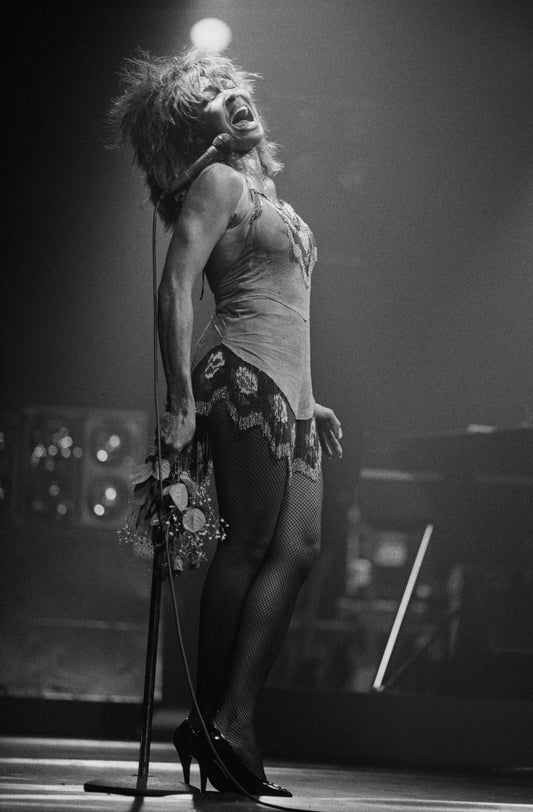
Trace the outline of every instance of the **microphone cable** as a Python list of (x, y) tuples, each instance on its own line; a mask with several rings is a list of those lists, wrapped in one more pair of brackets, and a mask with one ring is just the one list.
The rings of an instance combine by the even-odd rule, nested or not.
[[(158, 302), (157, 258), (157, 220), (160, 202), (165, 192), (163, 192), (158, 199), (154, 207), (152, 226), (152, 288), (153, 310), (153, 390), (156, 426), (156, 452), (158, 472), (159, 498), (159, 529), (164, 531), (164, 547), (170, 594), (180, 653), (191, 697), (203, 731), (213, 755), (213, 759), (221, 769), (226, 778), (232, 781), (238, 791), (256, 803), (271, 809), (281, 810), (285, 812), (317, 812), (308, 808), (304, 809), (294, 806), (287, 806), (258, 800), (258, 796), (253, 795), (243, 788), (230, 772), (216, 751), (210, 737), (207, 725), (200, 710), (192, 678), (183, 638), (182, 627), (173, 579), (173, 574), (168, 533), (169, 529), (162, 520), (161, 510), (163, 502), (162, 443), (160, 424), (160, 400), (158, 343), (159, 335)], [(154, 567), (158, 564), (154, 561)]]

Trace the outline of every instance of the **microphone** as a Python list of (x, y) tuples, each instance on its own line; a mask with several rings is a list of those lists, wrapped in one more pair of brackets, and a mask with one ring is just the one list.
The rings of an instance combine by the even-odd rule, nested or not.
[(222, 133), (215, 137), (210, 147), (189, 167), (180, 174), (168, 187), (167, 192), (175, 196), (207, 166), (219, 158), (222, 154), (226, 154), (232, 151), (235, 147), (235, 140), (230, 134)]

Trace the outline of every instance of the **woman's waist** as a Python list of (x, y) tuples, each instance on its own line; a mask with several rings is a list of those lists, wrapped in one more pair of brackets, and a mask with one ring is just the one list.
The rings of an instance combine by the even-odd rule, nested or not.
[(299, 318), (305, 322), (309, 320), (310, 305), (308, 296), (302, 297), (284, 296), (278, 292), (266, 291), (256, 291), (252, 292), (246, 292), (226, 298), (217, 298), (216, 303), (216, 310), (215, 315), (221, 318), (237, 319), (242, 318), (268, 318), (280, 315), (285, 318)]
[(285, 307), (277, 308), (272, 308), (267, 311), (250, 309), (237, 305), (230, 310), (217, 310), (211, 317), (207, 327), (215, 330), (220, 337), (242, 337), (243, 339), (270, 344), (294, 344), (295, 352), (299, 351), (299, 346), (309, 343), (310, 327), (309, 320), (303, 317), (293, 309)]
[(287, 311), (284, 313), (256, 314), (252, 317), (217, 313), (213, 314), (198, 341), (197, 351), (221, 341), (229, 346), (242, 348), (256, 356), (267, 357), (278, 360), (282, 363), (300, 364), (309, 356), (310, 335), (309, 323), (295, 314), (295, 318), (287, 317)]

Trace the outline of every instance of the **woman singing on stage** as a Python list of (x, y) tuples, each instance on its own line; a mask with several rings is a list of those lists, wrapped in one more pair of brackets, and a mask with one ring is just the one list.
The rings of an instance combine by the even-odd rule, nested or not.
[[(112, 113), (123, 142), (132, 145), (136, 161), (145, 174), (151, 198), (172, 234), (158, 293), (159, 339), (167, 387), (166, 411), (159, 422), (166, 455), (180, 453), (195, 441), (212, 461), (220, 516), (228, 526), (225, 539), (219, 541), (202, 592), (196, 687), (197, 703), (212, 742), (210, 747), (196, 705), (173, 737), (187, 783), (191, 758), (199, 761), (202, 791), (208, 779), (219, 791), (235, 791), (235, 785), (217, 763), (215, 751), (240, 786), (251, 795), (291, 795), (287, 790), (267, 780), (254, 733), (254, 712), (261, 692), (286, 633), (298, 593), (320, 549), (322, 493), (321, 454), (341, 457), (341, 424), (332, 410), (315, 403), (311, 384), (309, 318), (311, 276), (316, 257), (314, 235), (289, 204), (277, 198), (273, 177), (282, 169), (253, 98), (253, 76), (237, 68), (229, 59), (190, 49), (174, 57), (154, 57), (145, 53), (125, 63), (122, 95), (115, 100)], [(192, 352), (193, 286), (204, 275), (213, 293), (217, 308)], [(168, 193), (176, 179), (202, 155), (220, 133), (229, 135), (230, 150), (204, 169), (176, 196)]]

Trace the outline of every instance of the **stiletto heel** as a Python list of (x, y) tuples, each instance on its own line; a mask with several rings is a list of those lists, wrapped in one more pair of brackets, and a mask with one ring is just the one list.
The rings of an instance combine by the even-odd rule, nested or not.
[(191, 755), (176, 745), (177, 754), (182, 767), (183, 776), (185, 784), (190, 784), (190, 765), (192, 760)]
[(201, 793), (205, 793), (206, 789), (208, 774), (208, 762), (201, 758), (198, 760), (200, 775), (200, 787)]
[[(210, 734), (211, 742), (218, 757), (231, 776), (246, 793), (257, 796), (264, 795), (292, 797), (292, 793), (286, 789), (276, 784), (259, 778), (246, 768), (225, 737), (216, 727), (212, 727)], [(229, 780), (214, 760), (209, 764), (210, 770), (209, 780), (216, 786), (213, 780), (217, 776), (212, 774), (212, 766), (217, 767), (216, 772), (223, 776), (226, 784)], [(239, 791), (239, 787), (233, 784), (233, 791)]]
[(184, 782), (190, 784), (190, 766), (192, 757), (197, 757), (196, 735), (192, 729), (187, 718), (175, 731), (173, 737), (173, 742), (177, 752), (178, 757), (182, 767)]

